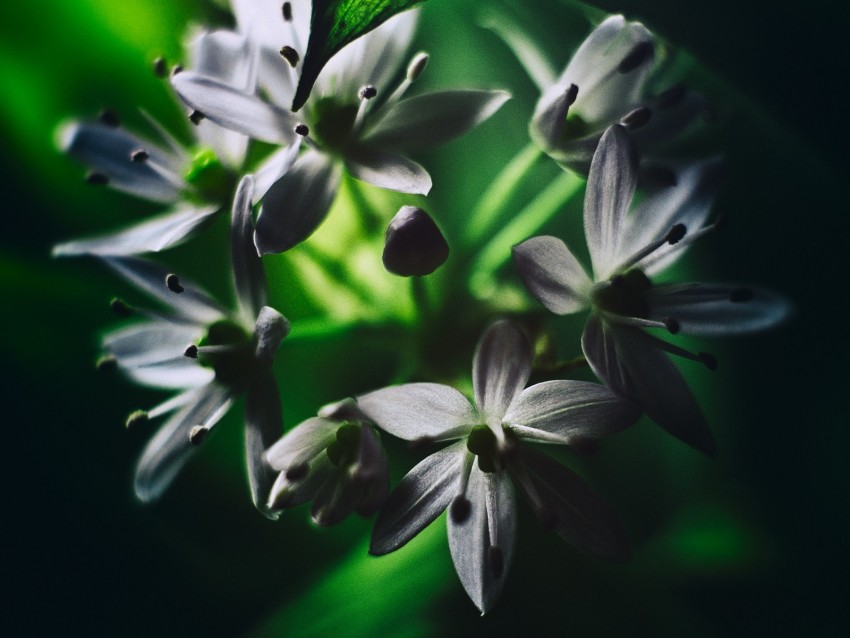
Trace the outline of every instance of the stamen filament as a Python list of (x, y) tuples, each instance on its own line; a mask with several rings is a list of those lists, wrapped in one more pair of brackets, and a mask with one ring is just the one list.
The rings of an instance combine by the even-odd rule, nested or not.
[(622, 263), (619, 267), (615, 269), (615, 272), (625, 272), (665, 245), (669, 244), (671, 245), (679, 243), (686, 235), (687, 230), (684, 224), (679, 223), (674, 225), (665, 236), (656, 240), (638, 251)]

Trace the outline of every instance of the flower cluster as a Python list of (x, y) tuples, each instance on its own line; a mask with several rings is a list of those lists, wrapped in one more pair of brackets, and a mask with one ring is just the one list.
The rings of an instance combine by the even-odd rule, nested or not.
[[(663, 274), (693, 243), (719, 227), (710, 217), (722, 162), (717, 155), (688, 160), (661, 151), (696, 124), (706, 99), (677, 85), (656, 95), (646, 94), (657, 45), (645, 26), (611, 15), (593, 30), (558, 77), (524, 36), (507, 23), (497, 27), (540, 87), (541, 96), (529, 120), (530, 139), (563, 168), (586, 177), (583, 223), (592, 268), (588, 271), (562, 240), (548, 235), (515, 237), (512, 260), (528, 294), (524, 312), (511, 316), (458, 292), (457, 277), (431, 281), (457, 245), (419, 205), (433, 185), (429, 172), (407, 154), (454, 139), (491, 118), (510, 97), (504, 90), (453, 89), (407, 96), (426, 71), (428, 53), (408, 54), (418, 16), (415, 11), (399, 14), (342, 49), (322, 71), (302, 111), (290, 111), (311, 29), (309, 1), (232, 0), (236, 29), (196, 33), (186, 67), (174, 67), (169, 82), (193, 124), (193, 142), (186, 146), (148, 117), (158, 139), (125, 131), (114, 113), (104, 112), (98, 121), (65, 123), (59, 130), (62, 149), (91, 168), (87, 179), (169, 207), (163, 215), (109, 234), (56, 245), (55, 256), (92, 255), (153, 299), (158, 308), (146, 310), (115, 299), (112, 308), (130, 323), (104, 336), (102, 364), (116, 367), (135, 383), (178, 392), (154, 408), (130, 414), (128, 428), (170, 414), (144, 450), (136, 468), (135, 492), (143, 502), (158, 498), (239, 396), (244, 396), (245, 452), (252, 501), (262, 513), (274, 519), (287, 509), (312, 501), (312, 520), (320, 526), (335, 525), (353, 513), (376, 517), (369, 552), (379, 556), (399, 549), (447, 510), (449, 551), (464, 589), (483, 614), (491, 609), (502, 591), (517, 541), (517, 487), (542, 523), (584, 553), (620, 561), (630, 554), (626, 531), (608, 504), (557, 457), (537, 451), (612, 436), (646, 416), (675, 437), (709, 455), (717, 450), (708, 422), (671, 356), (717, 369), (716, 357), (675, 344), (667, 335), (721, 336), (754, 332), (776, 325), (790, 313), (783, 298), (755, 286), (667, 282)], [(457, 342), (444, 329), (464, 314), (481, 333), (473, 354), (471, 384), (429, 361), (434, 355), (421, 346), (388, 379), (396, 383), (333, 402), (285, 433), (274, 357), (291, 324), (270, 302), (263, 256), (305, 246), (327, 216), (344, 179), (419, 198), (416, 204), (378, 213), (385, 225), (376, 236), (387, 277), (408, 276), (417, 319), (407, 323), (410, 340), (439, 331), (447, 359)], [(237, 303), (229, 309), (181, 274), (148, 257), (196, 237), (232, 202), (230, 263)], [(591, 312), (576, 346), (597, 381), (558, 378), (571, 367), (542, 365), (540, 329), (533, 300), (555, 315)], [(392, 488), (384, 434), (417, 444), (448, 444), (420, 461)], [(327, 269), (343, 288), (352, 284), (333, 263)], [(473, 265), (476, 245), (454, 262)], [(165, 63), (158, 59), (155, 70), (165, 77)]]

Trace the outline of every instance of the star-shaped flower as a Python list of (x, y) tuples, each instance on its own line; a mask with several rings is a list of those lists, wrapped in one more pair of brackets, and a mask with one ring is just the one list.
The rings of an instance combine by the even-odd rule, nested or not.
[(492, 608), (501, 591), (514, 549), (516, 510), (513, 482), (522, 488), (543, 523), (581, 550), (603, 557), (622, 559), (628, 555), (628, 544), (614, 513), (578, 476), (548, 456), (526, 448), (520, 441), (563, 444), (613, 433), (631, 425), (640, 415), (635, 405), (619, 398), (601, 385), (581, 381), (555, 380), (524, 388), (531, 371), (532, 353), (528, 339), (514, 323), (504, 320), (491, 324), (478, 343), (473, 362), (474, 404), (452, 387), (431, 383), (414, 383), (377, 390), (357, 398), (360, 410), (386, 431), (405, 440), (460, 441), (424, 459), (408, 473), (392, 493), (375, 523), (370, 552), (379, 556), (400, 548), (449, 507), (448, 532), (451, 555), (464, 589), (483, 614)]
[(316, 416), (300, 423), (272, 446), (265, 454), (269, 464), (280, 473), (268, 497), (268, 508), (274, 511), (293, 507), (312, 500), (312, 515), (315, 523), (324, 526), (336, 524), (355, 511), (362, 516), (372, 516), (385, 501), (389, 490), (389, 482), (387, 458), (375, 427), (359, 410), (353, 400), (349, 399), (323, 407)]
[[(293, 115), (289, 110), (300, 64), (300, 50), (308, 35), (295, 17), (307, 9), (304, 3), (286, 3), (290, 7), (285, 20), (278, 5), (273, 19), (279, 23), (277, 74), (259, 80), (269, 95), (268, 99), (203, 74), (183, 72), (171, 80), (180, 97), (190, 106), (221, 125), (263, 141), (288, 145), (304, 140), (309, 148), (266, 194), (257, 224), (255, 241), (260, 254), (285, 251), (308, 237), (325, 218), (340, 184), (343, 168), (356, 179), (403, 193), (427, 194), (431, 188), (431, 178), (423, 167), (399, 153), (449, 141), (490, 117), (510, 96), (504, 91), (459, 90), (437, 92), (404, 99), (403, 95), (424, 70), (428, 57), (421, 53), (414, 56), (401, 83), (393, 89), (391, 84), (412, 38), (417, 13), (400, 14), (342, 49), (323, 70), (302, 112)], [(264, 31), (260, 44), (264, 62), (261, 69), (272, 69), (273, 62), (268, 61), (268, 31)], [(264, 2), (255, 11), (264, 13)]]
[(648, 327), (668, 332), (707, 336), (744, 334), (774, 326), (787, 316), (790, 307), (783, 299), (767, 291), (751, 287), (697, 284), (653, 285), (650, 279), (681, 256), (685, 247), (714, 227), (706, 224), (714, 191), (706, 182), (715, 167), (712, 161), (682, 169), (676, 184), (647, 197), (629, 213), (637, 178), (637, 153), (628, 133), (619, 125), (613, 125), (603, 134), (591, 164), (584, 206), (584, 228), (593, 268), (592, 279), (562, 241), (549, 235), (532, 238), (514, 247), (515, 264), (526, 287), (546, 308), (557, 314), (571, 314), (589, 307), (592, 312), (582, 336), (583, 351), (594, 372), (615, 392), (638, 402), (661, 427), (687, 443), (711, 455), (715, 448), (713, 437), (696, 402), (678, 370), (664, 353), (704, 363), (710, 369), (716, 368), (715, 358), (705, 353), (695, 354), (643, 331)]
[(265, 500), (276, 475), (263, 459), (263, 452), (278, 438), (283, 423), (276, 381), (271, 368), (276, 349), (289, 330), (289, 321), (266, 303), (266, 285), (262, 265), (252, 244), (251, 200), (254, 180), (247, 175), (240, 183), (234, 204), (232, 231), (232, 264), (239, 309), (236, 313), (227, 312), (196, 285), (176, 277), (156, 263), (136, 257), (104, 257), (104, 261), (126, 279), (168, 307), (169, 313), (136, 310), (117, 300), (112, 304), (120, 314), (141, 315), (144, 320), (105, 336), (104, 342), (107, 358), (133, 380), (145, 386), (179, 390), (178, 394), (151, 410), (134, 412), (127, 420), (130, 428), (166, 414), (172, 414), (146, 447), (136, 467), (135, 492), (143, 502), (157, 499), (240, 394), (245, 396), (246, 454), (253, 501), (266, 515)]

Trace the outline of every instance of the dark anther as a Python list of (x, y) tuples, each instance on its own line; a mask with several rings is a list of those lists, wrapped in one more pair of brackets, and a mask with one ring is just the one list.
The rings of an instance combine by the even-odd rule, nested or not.
[(125, 422), (125, 426), (128, 430), (136, 427), (145, 423), (149, 420), (148, 413), (143, 410), (136, 410), (128, 416)]
[(492, 576), (496, 579), (498, 579), (503, 575), (504, 569), (504, 558), (502, 550), (497, 546), (491, 545), (488, 549), (488, 562)]
[(195, 126), (199, 125), (201, 121), (205, 118), (204, 114), (197, 110), (193, 110), (189, 115), (189, 119)]
[(186, 358), (197, 359), (198, 355), (198, 348), (195, 344), (190, 344), (185, 350), (183, 354)]
[(704, 352), (700, 352), (697, 356), (702, 363), (710, 370), (713, 371), (717, 370), (718, 364), (717, 359), (712, 355), (708, 353)]
[(164, 78), (167, 74), (167, 63), (165, 59), (161, 56), (158, 57), (153, 60), (153, 69), (154, 73), (157, 77)]
[(566, 102), (569, 107), (576, 101), (578, 94), (579, 89), (577, 85), (571, 84), (567, 89), (565, 93)]
[(362, 100), (370, 100), (377, 96), (377, 90), (374, 86), (370, 85), (366, 85), (360, 89), (359, 94), (359, 98)]
[(300, 463), (287, 469), (286, 472), (286, 477), (288, 481), (295, 482), (303, 479), (309, 474), (309, 463), (304, 463)]
[(172, 273), (167, 275), (165, 279), (165, 284), (168, 289), (172, 292), (179, 294), (184, 292), (185, 288), (180, 284), (179, 277), (175, 274)]
[(633, 130), (640, 128), (647, 124), (651, 118), (652, 112), (650, 108), (645, 106), (634, 109), (621, 119), (620, 123), (628, 129)]
[(644, 41), (637, 44), (625, 58), (620, 63), (617, 70), (624, 74), (633, 71), (646, 61), (654, 53), (654, 47), (651, 41)]
[(191, 430), (189, 434), (189, 441), (191, 444), (196, 446), (201, 444), (209, 430), (205, 427), (201, 425), (195, 425)]
[(462, 495), (458, 495), (453, 500), (450, 506), (449, 512), (453, 522), (456, 524), (462, 524), (467, 521), (471, 513), (471, 502)]
[(661, 110), (673, 107), (683, 100), (687, 92), (681, 84), (677, 84), (658, 95), (655, 102), (655, 107)]
[(85, 179), (88, 184), (102, 186), (109, 184), (109, 178), (106, 174), (99, 172), (94, 171), (87, 174)]
[(685, 225), (681, 223), (678, 223), (673, 226), (668, 233), (665, 239), (668, 243), (672, 245), (678, 243), (686, 235), (687, 229)]
[(678, 321), (671, 317), (669, 317), (665, 319), (664, 318), (663, 323), (667, 329), (671, 334), (677, 334), (680, 330), (680, 325)]
[(290, 46), (286, 45), (280, 49), (280, 55), (289, 63), (292, 68), (296, 67), (300, 59), (300, 57), (296, 50)]
[(172, 69), (171, 73), (172, 77), (182, 72), (184, 70), (183, 69), (182, 65), (176, 64)]
[(287, 22), (291, 22), (293, 18), (292, 13), (292, 9), (291, 2), (284, 2), (282, 6), (282, 11), (283, 19)]
[(309, 135), (309, 127), (305, 124), (301, 123), (294, 127), (294, 132), (300, 136), (305, 137)]
[(118, 316), (124, 318), (132, 316), (134, 313), (134, 309), (121, 299), (117, 298), (113, 298), (110, 302), (110, 309)]
[(753, 290), (748, 288), (738, 288), (733, 290), (730, 294), (729, 299), (732, 303), (742, 303), (750, 301), (754, 298), (755, 295)]
[(137, 149), (131, 153), (130, 158), (132, 162), (137, 163), (142, 163), (149, 159), (149, 153), (143, 149)]
[(116, 128), (120, 126), (120, 120), (117, 114), (114, 110), (108, 108), (104, 108), (98, 115), (98, 120), (103, 124), (111, 127)]
[(103, 372), (113, 370), (117, 368), (117, 359), (112, 355), (104, 355), (99, 358), (96, 363), (95, 367), (98, 372)]

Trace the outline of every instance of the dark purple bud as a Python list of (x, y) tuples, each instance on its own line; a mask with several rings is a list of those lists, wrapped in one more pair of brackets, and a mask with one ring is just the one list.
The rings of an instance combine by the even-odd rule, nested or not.
[(388, 226), (383, 254), (383, 264), (388, 271), (401, 276), (424, 276), (433, 272), (447, 260), (449, 252), (449, 246), (436, 224), (424, 210), (412, 206), (404, 206), (398, 212)]

